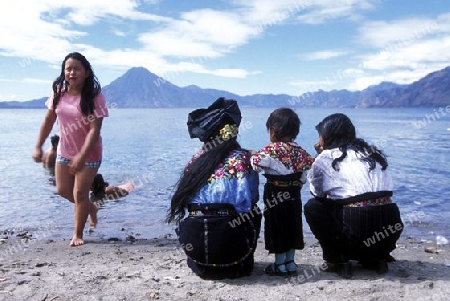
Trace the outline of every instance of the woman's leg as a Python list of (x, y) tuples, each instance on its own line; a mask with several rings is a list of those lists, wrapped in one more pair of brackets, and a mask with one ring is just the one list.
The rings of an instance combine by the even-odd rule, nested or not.
[(69, 169), (67, 164), (56, 163), (55, 168), (55, 176), (57, 192), (59, 195), (73, 203), (75, 202), (73, 192), (75, 177), (73, 174), (69, 173)]
[(305, 218), (312, 232), (321, 245), (323, 253), (323, 259), (330, 263), (342, 262), (344, 260), (343, 255), (340, 249), (341, 242), (340, 239), (340, 225), (337, 224), (334, 215), (334, 206), (326, 204), (315, 199), (310, 199), (304, 206), (304, 210)]
[(344, 278), (348, 279), (352, 277), (351, 263), (347, 259), (344, 253), (344, 246), (347, 242), (342, 236), (342, 225), (338, 222), (337, 217), (338, 210), (334, 205), (321, 202), (315, 199), (310, 199), (304, 207), (304, 211), (306, 220), (309, 225), (311, 230), (320, 243), (323, 253), (323, 259), (327, 262), (326, 271), (336, 272)]
[(85, 166), (84, 168), (75, 175), (75, 180), (73, 189), (73, 193), (75, 202), (75, 227), (73, 237), (70, 244), (72, 246), (76, 246), (84, 244), (83, 237), (83, 233), (86, 221), (89, 213), (91, 217), (91, 227), (95, 227), (97, 223), (97, 212), (98, 208), (94, 204), (90, 202), (89, 197), (89, 190), (96, 174), (97, 174), (98, 168), (94, 168)]

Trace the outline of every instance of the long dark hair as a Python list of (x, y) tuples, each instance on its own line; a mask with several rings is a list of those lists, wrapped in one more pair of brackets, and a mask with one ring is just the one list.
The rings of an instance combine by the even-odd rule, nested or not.
[(105, 193), (105, 188), (109, 186), (109, 183), (104, 181), (102, 174), (96, 174), (96, 175), (91, 186), (92, 193), (95, 197), (99, 198), (103, 198)]
[(53, 104), (53, 108), (56, 109), (56, 107), (62, 94), (66, 92), (68, 87), (65, 78), (65, 64), (67, 60), (71, 58), (81, 62), (86, 71), (89, 72), (89, 76), (85, 80), (82, 90), (81, 94), (80, 105), (81, 112), (86, 116), (94, 113), (94, 99), (101, 91), (101, 86), (88, 60), (81, 54), (77, 52), (73, 52), (68, 54), (63, 61), (61, 65), (61, 73), (52, 84), (52, 88), (54, 93)]
[(185, 209), (190, 201), (195, 195), (207, 182), (209, 178), (214, 172), (221, 162), (222, 164), (225, 158), (234, 150), (240, 150), (242, 149), (235, 136), (227, 140), (222, 140), (217, 143), (208, 143), (213, 147), (203, 148), (204, 153), (194, 160), (184, 170), (177, 184), (175, 192), (171, 199), (171, 205), (168, 211), (166, 221), (169, 223), (173, 221), (180, 222), (185, 215)]
[(345, 114), (337, 113), (328, 116), (319, 123), (316, 127), (316, 129), (324, 141), (323, 149), (327, 149), (338, 148), (342, 151), (342, 155), (340, 157), (333, 160), (332, 165), (333, 169), (338, 170), (337, 164), (343, 160), (347, 155), (347, 150), (351, 149), (358, 153), (363, 155), (361, 159), (369, 164), (369, 169), (371, 170), (375, 168), (377, 161), (381, 166), (383, 171), (388, 167), (388, 163), (384, 153), (374, 145), (370, 145), (362, 139), (356, 137), (356, 131), (354, 126), (350, 119)]

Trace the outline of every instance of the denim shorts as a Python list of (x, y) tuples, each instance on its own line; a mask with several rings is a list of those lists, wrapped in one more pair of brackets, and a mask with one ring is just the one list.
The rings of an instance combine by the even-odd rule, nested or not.
[[(68, 165), (71, 161), (70, 159), (63, 157), (59, 155), (58, 155), (56, 159), (56, 162), (62, 164)], [(93, 162), (87, 162), (86, 161), (85, 166), (93, 168), (99, 168), (101, 164), (102, 161), (97, 161)]]

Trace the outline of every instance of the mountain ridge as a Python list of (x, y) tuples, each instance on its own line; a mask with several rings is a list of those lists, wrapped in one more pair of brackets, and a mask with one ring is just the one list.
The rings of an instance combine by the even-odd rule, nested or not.
[[(177, 86), (142, 67), (132, 67), (121, 76), (102, 88), (102, 92), (109, 103), (114, 103), (117, 108), (161, 108), (184, 107), (201, 107), (206, 106), (219, 97), (223, 97), (235, 99), (239, 102), (240, 106), (259, 107), (278, 107), (283, 106), (333, 108), (420, 107), (436, 107), (450, 105), (450, 66), (443, 69), (430, 73), (424, 77), (408, 85), (401, 85), (390, 82), (382, 82), (377, 85), (372, 85), (361, 91), (351, 91), (344, 89), (339, 90), (307, 92), (297, 96), (293, 96), (286, 94), (257, 94), (242, 96), (226, 91), (215, 89), (206, 89), (193, 85), (182, 87)], [(0, 102), (0, 108), (44, 108), (44, 103), (49, 96), (22, 102), (14, 101)]]

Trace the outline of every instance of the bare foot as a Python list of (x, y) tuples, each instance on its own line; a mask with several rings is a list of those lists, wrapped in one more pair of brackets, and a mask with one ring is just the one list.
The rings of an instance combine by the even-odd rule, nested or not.
[(84, 244), (84, 243), (83, 239), (75, 235), (74, 235), (69, 245), (72, 246), (79, 246)]
[(99, 209), (100, 204), (97, 203), (99, 202), (92, 202), (94, 203), (90, 203), (90, 228), (96, 228), (96, 227), (98, 223), (97, 213)]

